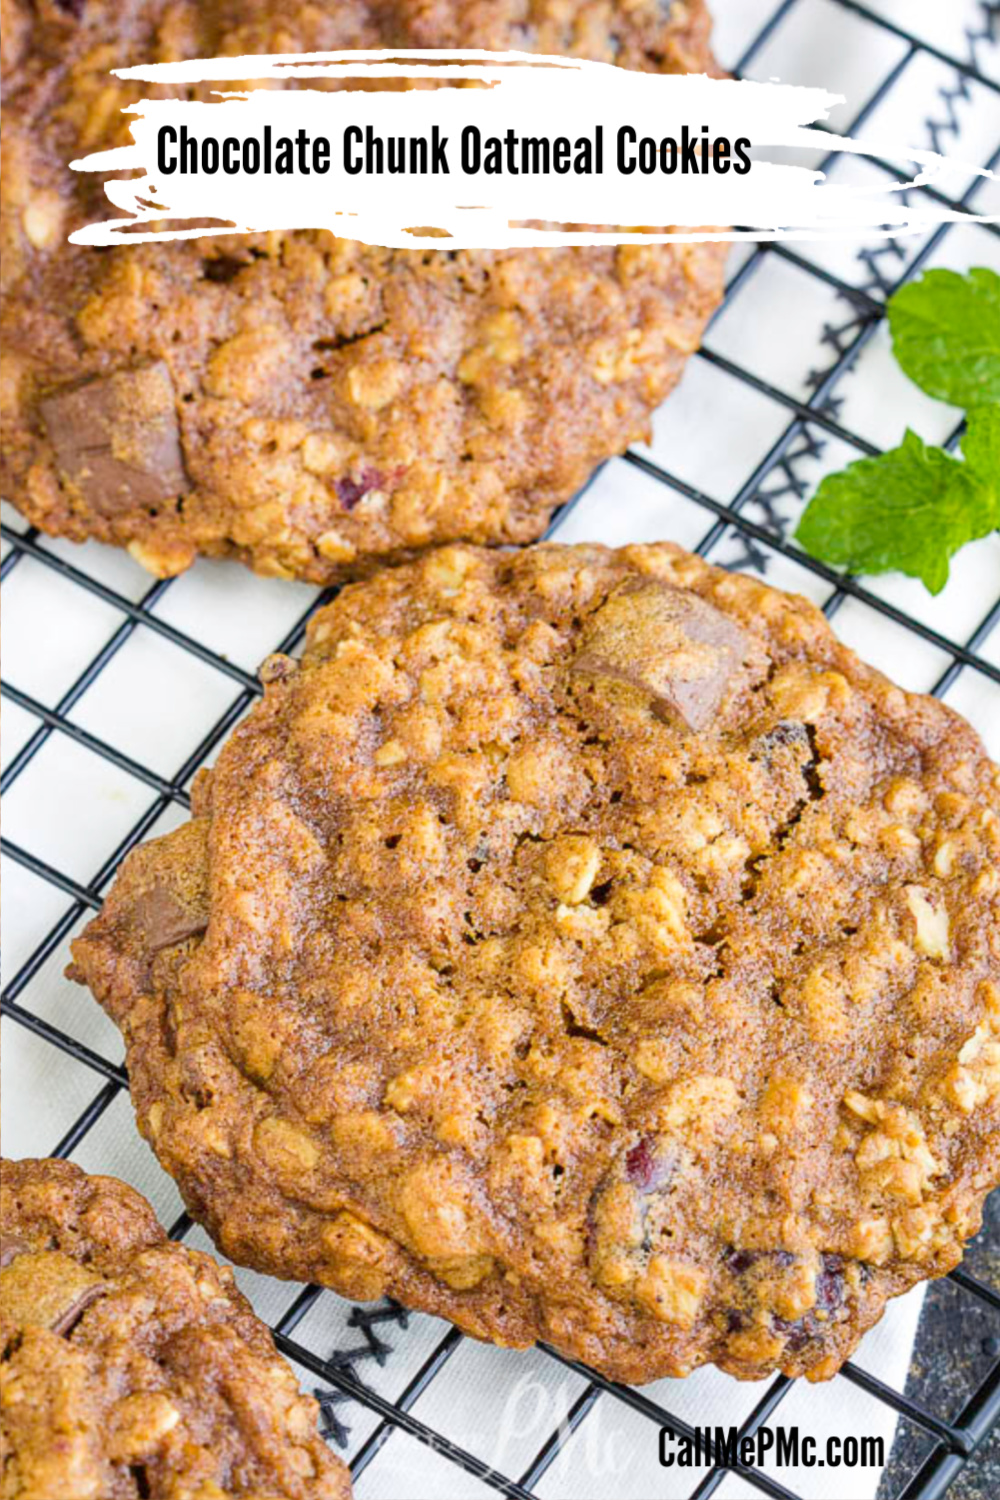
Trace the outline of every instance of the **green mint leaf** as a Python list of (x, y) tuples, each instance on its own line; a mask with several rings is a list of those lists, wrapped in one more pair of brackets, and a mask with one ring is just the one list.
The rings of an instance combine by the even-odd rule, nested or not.
[(996, 523), (1000, 527), (1000, 403), (973, 409), (968, 412), (966, 430), (961, 441), (961, 449), (967, 465), (978, 482), (992, 492), (998, 511)]
[[(932, 593), (939, 593), (948, 580), (950, 556), (967, 542), (984, 535), (1000, 524), (999, 488), (982, 480), (979, 460), (989, 461), (997, 435), (989, 418), (981, 425), (977, 415), (974, 433), (972, 420), (966, 437), (965, 464), (939, 448), (927, 446), (909, 429), (901, 446), (877, 457), (862, 458), (823, 480), (801, 518), (795, 537), (808, 553), (829, 563), (867, 574), (899, 571), (921, 579)], [(968, 462), (970, 437), (974, 461)]]
[(903, 371), (930, 396), (966, 409), (1000, 401), (1000, 274), (987, 268), (976, 268), (964, 274), (937, 268), (901, 288), (888, 302), (887, 310), (895, 357)]

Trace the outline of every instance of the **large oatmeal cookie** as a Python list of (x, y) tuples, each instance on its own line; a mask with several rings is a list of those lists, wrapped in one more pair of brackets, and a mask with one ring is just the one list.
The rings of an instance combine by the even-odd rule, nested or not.
[(539, 547), (514, 555), (452, 547), (348, 589), (313, 619), (302, 664), (278, 656), (265, 663), (266, 694), (198, 787), (193, 821), (129, 857), (103, 911), (74, 946), (76, 970), (124, 1031), (139, 1126), (227, 1256), (368, 1299), (387, 1291), (483, 1337), (518, 1346), (540, 1338), (614, 1376), (639, 1382), (712, 1362), (737, 1375), (833, 1374), (891, 1297), (956, 1265), (1000, 1168), (1000, 783), (972, 729), (938, 701), (902, 692), (840, 645), (814, 606), (664, 545), (622, 549)]
[(5, 1500), (275, 1500), (349, 1500), (347, 1472), (318, 1435), (316, 1402), (300, 1394), (293, 1375), (234, 1283), (232, 1273), (206, 1255), (167, 1240), (146, 1200), (112, 1177), (90, 1176), (63, 1160), (3, 1161), (0, 1194), (0, 1490)]
[(111, 67), (187, 57), (359, 48), (476, 46), (570, 54), (651, 71), (713, 71), (704, 0), (670, 5), (651, 0), (303, 0), (291, 5), (268, 0), (148, 0), (127, 6), (107, 0), (5, 0), (2, 207), (3, 493), (45, 532), (118, 543), (161, 577), (180, 572), (200, 553), (236, 556), (262, 573), (327, 582), (442, 541), (525, 542), (540, 535), (553, 509), (580, 487), (596, 464), (645, 432), (650, 412), (675, 384), (721, 294), (724, 246), (706, 244), (480, 252), (388, 250), (307, 231), (95, 249), (65, 243), (73, 228), (111, 214), (99, 176), (69, 171), (69, 160), (131, 138), (122, 110), (143, 88), (108, 75)]

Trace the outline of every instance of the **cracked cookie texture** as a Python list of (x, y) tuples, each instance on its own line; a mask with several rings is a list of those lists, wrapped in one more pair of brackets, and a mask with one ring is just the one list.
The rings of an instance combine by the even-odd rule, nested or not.
[(640, 1382), (713, 1363), (738, 1376), (833, 1375), (890, 1297), (957, 1264), (1000, 1168), (1000, 781), (973, 730), (939, 701), (903, 692), (841, 645), (814, 605), (663, 544), (623, 548), (541, 546), (513, 554), (452, 546), (348, 588), (311, 619), (302, 663), (277, 655), (262, 667), (265, 694), (194, 788), (192, 821), (127, 858), (102, 912), (74, 943), (75, 970), (123, 1030), (138, 1122), (194, 1214), (235, 1261), (370, 1300), (386, 1293), (505, 1345), (542, 1340), (614, 1377)]
[(328, 583), (443, 541), (524, 542), (539, 537), (553, 509), (581, 486), (597, 463), (646, 433), (650, 413), (674, 385), (721, 295), (725, 246), (707, 243), (484, 251), (399, 251), (300, 230), (96, 249), (66, 243), (74, 228), (114, 214), (99, 175), (69, 171), (68, 161), (131, 140), (126, 107), (139, 86), (110, 76), (111, 67), (196, 57), (381, 47), (514, 49), (578, 56), (651, 72), (714, 72), (704, 0), (318, 0), (283, 5), (270, 0), (150, 0), (126, 6), (106, 0), (3, 0), (2, 341), (2, 490), (36, 526), (52, 534), (117, 543), (160, 577), (183, 571), (199, 553), (235, 556), (261, 573)]
[(52, 1160), (3, 1161), (0, 1179), (0, 1494), (7, 1500), (302, 1500), (350, 1500), (348, 1473), (317, 1433), (317, 1402), (301, 1394), (293, 1374), (234, 1282), (232, 1272), (207, 1255), (168, 1240), (145, 1199), (116, 1178), (88, 1175), (66, 1161)]

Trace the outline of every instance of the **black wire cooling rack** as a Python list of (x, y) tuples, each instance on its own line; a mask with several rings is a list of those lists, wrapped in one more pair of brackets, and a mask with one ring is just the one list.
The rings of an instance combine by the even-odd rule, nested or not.
[[(52, 709), (6, 681), (1, 693), (38, 724), (0, 777), (0, 791), (7, 792), (53, 733), (66, 736), (148, 786), (155, 796), (139, 820), (87, 885), (9, 840), (0, 840), (3, 854), (69, 897), (67, 909), (0, 994), (3, 1015), (82, 1064), (103, 1082), (51, 1154), (68, 1157), (127, 1085), (126, 1070), (32, 1011), (21, 997), (82, 916), (95, 909), (123, 857), (171, 806), (190, 807), (186, 784), (260, 692), (256, 678), (152, 612), (172, 582), (154, 581), (136, 603), (65, 560), (41, 543), (37, 531), (1, 527), (9, 551), (0, 568), (3, 579), (27, 557), (117, 610), (121, 623)], [(775, 496), (804, 490), (794, 459), (817, 452), (824, 439), (840, 439), (862, 454), (879, 450), (840, 423), (834, 388), (881, 324), (886, 297), (926, 263), (949, 230), (947, 223), (928, 236), (897, 278), (890, 271), (904, 259), (891, 239), (859, 252), (864, 284), (852, 284), (784, 244), (756, 245), (728, 285), (723, 310), (751, 283), (767, 257), (777, 257), (827, 285), (848, 311), (843, 325), (825, 327), (824, 341), (836, 355), (828, 369), (810, 378), (808, 399), (800, 400), (708, 347), (697, 356), (786, 409), (787, 425), (729, 502), (720, 502), (644, 454), (627, 454), (629, 461), (703, 509), (711, 521), (695, 550), (705, 555), (725, 536), (739, 545), (728, 565), (763, 569), (766, 553), (779, 553), (833, 587), (823, 609), (829, 618), (851, 597), (944, 653), (949, 662), (931, 690), (941, 696), (969, 669), (1000, 685), (1000, 668), (979, 652), (1000, 617), (1000, 591), (966, 641), (953, 640), (847, 577), (806, 556), (787, 539), (790, 525), (774, 504)], [(386, 1399), (357, 1375), (356, 1366), (371, 1358), (381, 1362), (391, 1348), (379, 1328), (406, 1328), (407, 1313), (392, 1301), (352, 1311), (347, 1325), (358, 1332), (358, 1346), (321, 1358), (294, 1337), (298, 1326), (325, 1293), (313, 1285), (303, 1289), (273, 1328), (278, 1348), (315, 1378), (327, 1437), (342, 1444), (347, 1434), (338, 1411), (353, 1400), (374, 1414), (375, 1425), (351, 1460), (355, 1478), (370, 1464), (395, 1429), (409, 1435), (497, 1493), (519, 1500), (532, 1500), (538, 1483), (598, 1402), (618, 1402), (679, 1438), (692, 1436), (689, 1425), (641, 1390), (619, 1385), (543, 1346), (543, 1354), (582, 1377), (584, 1388), (517, 1477), (504, 1474), (414, 1415), (414, 1407), (464, 1340), (455, 1327), (445, 1333), (397, 1399)], [(160, 775), (70, 720), (70, 712), (133, 633), (141, 628), (155, 633), (231, 678), (238, 688), (233, 702), (172, 778)], [(995, 1360), (952, 1420), (904, 1395), (852, 1362), (841, 1374), (924, 1435), (925, 1457), (892, 1500), (939, 1500), (1000, 1421), (1000, 1357)], [(956, 131), (956, 107), (974, 86), (1000, 96), (1000, 85), (980, 68), (981, 51), (1000, 33), (1000, 4), (980, 0), (965, 31), (965, 57), (950, 54), (857, 0), (832, 0), (840, 9), (901, 43), (900, 55), (845, 132), (854, 134), (886, 99), (910, 62), (922, 55), (947, 69), (951, 81), (938, 88), (934, 106), (943, 113), (922, 123), (933, 148)], [(719, 1457), (691, 1493), (691, 1500), (706, 1500), (732, 1471), (773, 1500), (800, 1500), (768, 1473)], [(773, 1418), (794, 1382), (776, 1376), (741, 1426), (739, 1436), (752, 1435)], [(949, 1276), (956, 1291), (991, 1316), (1000, 1313), (999, 1290), (959, 1268)], [(740, 76), (802, 0), (782, 0), (743, 52), (733, 72)], [(329, 591), (317, 598), (273, 649), (295, 651), (310, 615), (332, 596)], [(977, 178), (962, 197), (953, 200), (934, 188), (919, 189), (944, 206), (961, 212), (980, 183)], [(876, 169), (898, 180), (899, 167), (869, 156)], [(178, 1239), (193, 1227), (186, 1213), (171, 1228)], [(992, 170), (1000, 159), (1000, 143), (984, 165)], [(946, 445), (954, 447), (962, 433), (958, 426)]]

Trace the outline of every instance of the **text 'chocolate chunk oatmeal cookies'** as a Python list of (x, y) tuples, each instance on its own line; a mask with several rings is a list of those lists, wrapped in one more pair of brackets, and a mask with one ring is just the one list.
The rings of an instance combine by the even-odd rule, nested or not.
[(833, 1374), (892, 1296), (955, 1265), (1000, 1172), (1000, 778), (970, 727), (936, 700), (905, 694), (839, 644), (815, 607), (664, 544), (623, 549), (542, 547), (511, 554), (452, 547), (348, 589), (313, 618), (302, 664), (277, 656), (264, 665), (265, 695), (197, 786), (191, 823), (129, 856), (101, 914), (74, 944), (75, 969), (124, 1031), (139, 1126), (227, 1256), (265, 1270), (371, 1299), (386, 1291), (482, 1337), (519, 1346), (539, 1338), (613, 1376), (640, 1382), (712, 1362), (737, 1375)]
[(524, 542), (539, 537), (553, 509), (576, 491), (598, 463), (645, 433), (651, 412), (676, 382), (721, 294), (725, 246), (707, 243), (484, 251), (398, 251), (339, 239), (325, 231), (236, 235), (98, 250), (66, 243), (75, 228), (114, 214), (98, 175), (69, 171), (68, 161), (131, 139), (125, 107), (148, 86), (112, 78), (110, 68), (185, 58), (361, 48), (481, 48), (573, 55), (653, 72), (715, 72), (704, 0), (387, 0), (314, 0), (296, 5), (266, 0), (146, 0), (126, 6), (108, 0), (4, 0), (2, 383), (1, 489), (35, 525), (52, 534), (118, 543), (160, 577), (181, 572), (199, 553), (237, 557), (262, 573), (327, 583), (445, 541)]
[(300, 1394), (292, 1370), (276, 1353), (269, 1333), (236, 1288), (231, 1271), (205, 1255), (169, 1240), (141, 1195), (114, 1178), (87, 1175), (64, 1160), (3, 1161), (0, 1177), (0, 1459), (4, 1500), (273, 1500), (350, 1500), (348, 1473), (317, 1433), (317, 1402)]

